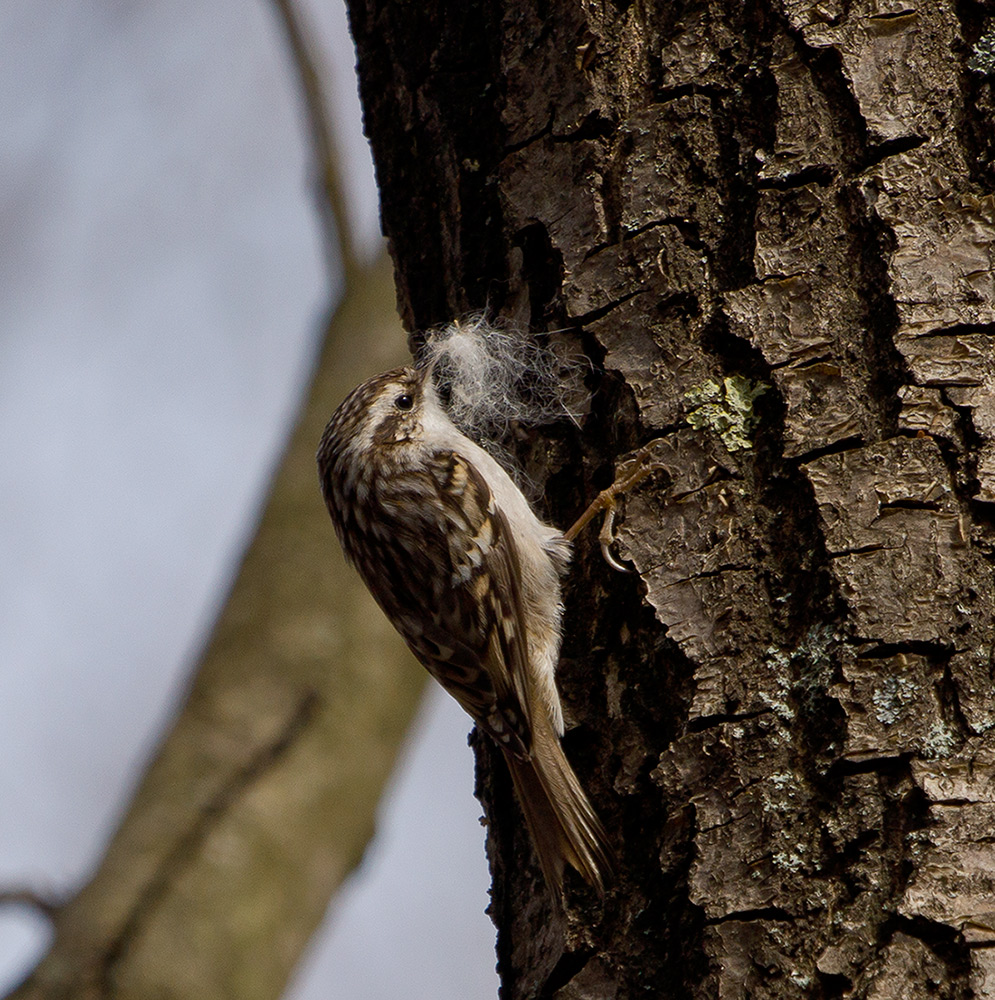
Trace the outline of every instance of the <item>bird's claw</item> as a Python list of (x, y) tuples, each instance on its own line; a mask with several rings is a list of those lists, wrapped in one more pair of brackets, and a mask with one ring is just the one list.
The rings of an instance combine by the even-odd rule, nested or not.
[(631, 572), (631, 569), (616, 558), (611, 548), (615, 541), (614, 530), (616, 511), (616, 505), (613, 504), (605, 510), (605, 515), (599, 535), (599, 539), (602, 555), (609, 566), (620, 572)]
[(656, 442), (650, 442), (633, 457), (622, 465), (612, 485), (601, 492), (565, 534), (567, 540), (572, 540), (599, 513), (604, 511), (604, 519), (598, 536), (603, 557), (613, 569), (622, 572), (630, 572), (629, 568), (616, 558), (611, 548), (615, 541), (614, 530), (618, 499), (654, 472), (664, 467), (661, 461), (652, 455)]

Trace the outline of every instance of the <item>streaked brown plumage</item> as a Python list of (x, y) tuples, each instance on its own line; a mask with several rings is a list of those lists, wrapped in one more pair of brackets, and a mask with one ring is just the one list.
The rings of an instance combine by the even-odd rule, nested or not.
[(325, 430), (317, 455), (322, 490), (342, 547), (414, 654), (504, 752), (547, 882), (559, 888), (565, 860), (601, 892), (614, 866), (604, 829), (560, 748), (564, 720), (554, 677), (561, 639), (561, 577), (569, 561), (569, 544), (559, 531), (538, 521), (521, 492), (495, 460), (456, 428), (440, 405), (429, 372), (408, 367), (378, 375), (359, 386), (339, 406)]

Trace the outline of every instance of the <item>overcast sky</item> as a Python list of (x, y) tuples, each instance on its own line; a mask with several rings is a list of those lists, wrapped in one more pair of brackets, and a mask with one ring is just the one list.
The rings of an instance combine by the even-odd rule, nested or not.
[[(154, 4), (113, 0), (5, 0), (0, 9), (0, 543), (0, 885), (67, 893), (87, 876), (182, 690), (263, 500), (262, 491), (294, 415), (316, 346), (317, 323), (327, 291), (311, 202), (299, 108), (276, 22), (264, 0), (158, 0)], [(335, 907), (290, 990), (293, 1000), (364, 1000), (398, 994), (462, 1000), (495, 996), (493, 930), (484, 912), (487, 882), (465, 715), (434, 690), (392, 788), (369, 859)], [(339, 0), (310, 0), (333, 73), (349, 194), (358, 233), (372, 252), (378, 232), (375, 191), (352, 78), (353, 57)], [(0, 907), (0, 994), (28, 968), (47, 943), (47, 926), (28, 909)]]

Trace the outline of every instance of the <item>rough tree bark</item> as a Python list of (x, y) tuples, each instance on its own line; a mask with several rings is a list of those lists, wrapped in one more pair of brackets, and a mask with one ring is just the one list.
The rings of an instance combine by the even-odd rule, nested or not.
[(575, 882), (561, 911), (546, 896), (497, 756), (479, 743), (480, 789), (488, 815), (503, 998), (995, 997), (995, 698), (993, 692), (995, 512), (995, 232), (992, 4), (894, 0), (644, 3), (350, 0), (368, 130), (374, 148), (403, 315), (417, 329), (481, 307), (535, 330), (566, 329), (604, 370), (581, 432), (555, 427), (522, 458), (547, 482), (547, 514), (565, 526), (610, 475), (617, 456), (654, 437), (666, 473), (628, 499), (620, 543), (637, 574), (612, 575), (590, 538), (580, 545), (570, 588), (561, 686), (575, 725), (566, 746), (618, 844), (621, 877), (603, 904)]

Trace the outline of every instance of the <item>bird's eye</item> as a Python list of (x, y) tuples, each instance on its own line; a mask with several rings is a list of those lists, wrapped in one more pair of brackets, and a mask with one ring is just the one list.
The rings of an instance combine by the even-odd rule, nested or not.
[(412, 395), (406, 393), (402, 393), (395, 398), (394, 404), (398, 409), (407, 411), (411, 409), (414, 401)]

